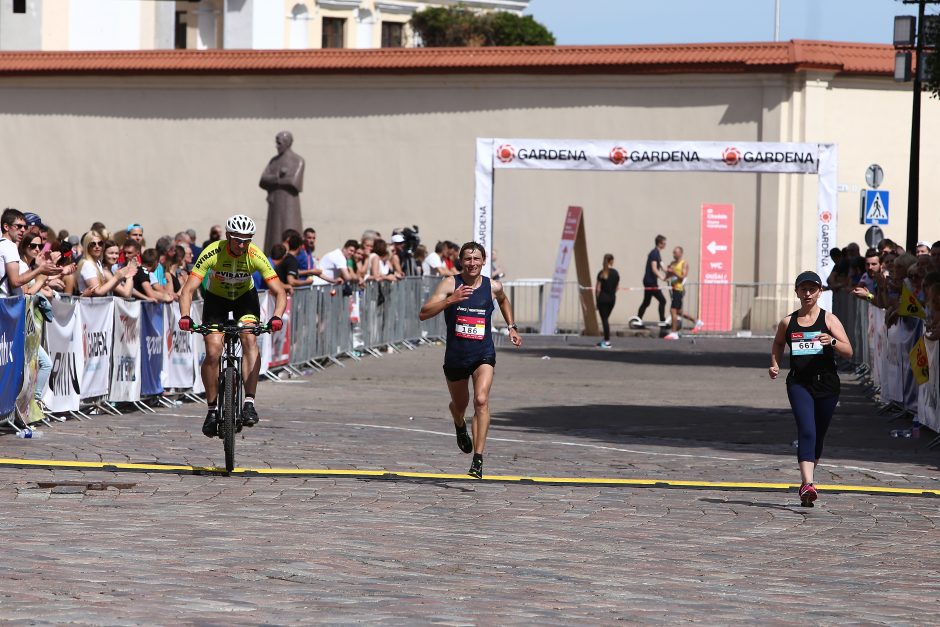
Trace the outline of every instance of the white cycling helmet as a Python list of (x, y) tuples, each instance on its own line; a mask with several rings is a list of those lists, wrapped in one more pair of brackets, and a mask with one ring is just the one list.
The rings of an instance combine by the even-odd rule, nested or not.
[(226, 232), (242, 235), (254, 235), (256, 230), (256, 226), (253, 220), (248, 216), (241, 214), (236, 214), (229, 218), (226, 224)]

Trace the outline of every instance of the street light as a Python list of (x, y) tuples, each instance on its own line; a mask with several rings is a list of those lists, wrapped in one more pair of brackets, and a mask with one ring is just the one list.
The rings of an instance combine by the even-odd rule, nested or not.
[[(919, 172), (920, 150), (921, 102), (924, 73), (923, 52), (925, 48), (924, 36), (925, 32), (925, 4), (940, 4), (940, 0), (903, 0), (903, 4), (918, 4), (918, 16), (915, 22), (914, 16), (897, 16), (894, 22), (894, 45), (898, 52), (895, 59), (895, 79), (904, 81), (913, 79), (913, 95), (909, 178), (908, 215), (906, 237), (906, 249), (913, 251), (918, 240), (919, 214)], [(913, 64), (913, 77), (911, 69)]]

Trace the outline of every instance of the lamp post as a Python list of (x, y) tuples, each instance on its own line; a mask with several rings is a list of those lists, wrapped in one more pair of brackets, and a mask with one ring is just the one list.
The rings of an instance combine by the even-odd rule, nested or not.
[[(940, 0), (903, 0), (903, 4), (918, 4), (918, 16), (915, 22), (912, 16), (895, 17), (894, 46), (900, 51), (896, 56), (895, 79), (904, 81), (913, 79), (913, 93), (910, 153), (906, 242), (907, 250), (915, 250), (918, 239), (919, 217), (919, 181), (921, 106), (921, 97), (923, 89), (925, 37), (925, 12), (926, 4), (939, 4)], [(911, 61), (911, 48), (914, 52), (912, 65)], [(913, 77), (910, 76), (913, 64)]]

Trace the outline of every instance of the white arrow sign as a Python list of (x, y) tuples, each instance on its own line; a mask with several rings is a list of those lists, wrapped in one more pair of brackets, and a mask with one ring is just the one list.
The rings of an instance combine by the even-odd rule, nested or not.
[(727, 251), (728, 247), (725, 245), (718, 245), (715, 241), (711, 241), (706, 247), (710, 254), (714, 255), (718, 251)]

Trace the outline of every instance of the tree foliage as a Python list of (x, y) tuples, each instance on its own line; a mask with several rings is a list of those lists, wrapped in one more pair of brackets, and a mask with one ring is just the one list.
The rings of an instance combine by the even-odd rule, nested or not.
[(934, 96), (940, 98), (940, 14), (925, 22), (925, 43), (929, 50), (924, 52), (925, 62), (925, 76), (927, 89), (932, 92)]
[(427, 8), (414, 14), (410, 23), (413, 30), (420, 38), (425, 47), (469, 47), (502, 46), (555, 45), (555, 39), (545, 26), (537, 22), (530, 16), (521, 16), (507, 12), (477, 13), (463, 6), (440, 8)]

